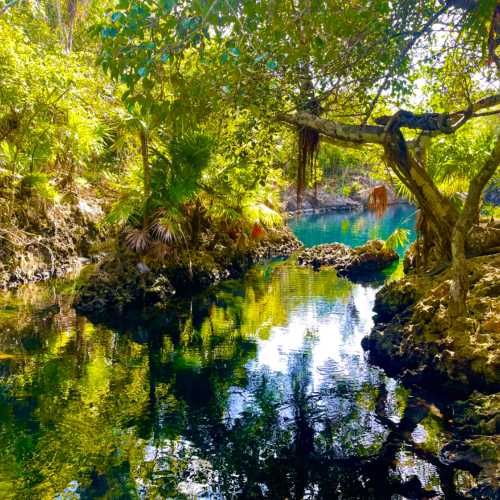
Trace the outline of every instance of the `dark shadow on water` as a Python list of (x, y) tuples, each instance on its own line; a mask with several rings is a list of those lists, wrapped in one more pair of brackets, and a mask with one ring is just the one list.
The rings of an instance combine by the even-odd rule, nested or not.
[(0, 497), (111, 498), (315, 498), (390, 499), (392, 494), (423, 499), (436, 492), (449, 498), (461, 498), (453, 486), (453, 470), (442, 465), (435, 456), (447, 432), (441, 419), (431, 413), (429, 404), (386, 376), (381, 370), (368, 364), (359, 341), (370, 331), (373, 301), (382, 276), (368, 283), (354, 283), (325, 269), (318, 272), (283, 261), (254, 267), (242, 280), (232, 280), (191, 299), (176, 300), (163, 310), (127, 310), (122, 314), (89, 319), (76, 314), (64, 297), (40, 288), (24, 298), (21, 293), (0, 308)]

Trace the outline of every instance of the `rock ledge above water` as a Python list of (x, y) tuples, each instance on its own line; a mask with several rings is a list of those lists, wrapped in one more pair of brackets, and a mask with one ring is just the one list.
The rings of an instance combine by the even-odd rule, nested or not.
[(333, 267), (340, 276), (353, 277), (359, 277), (365, 274), (369, 274), (386, 268), (399, 258), (398, 254), (393, 250), (388, 249), (384, 247), (384, 242), (379, 240), (371, 240), (365, 244), (354, 248), (348, 246), (340, 243), (325, 244), (316, 246), (304, 250), (297, 256), (297, 262), (302, 265), (309, 265), (316, 269), (325, 266)]

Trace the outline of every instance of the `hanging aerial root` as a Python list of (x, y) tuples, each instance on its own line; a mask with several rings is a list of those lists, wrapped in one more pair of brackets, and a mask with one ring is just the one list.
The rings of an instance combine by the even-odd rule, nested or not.
[(297, 208), (300, 209), (302, 204), (302, 199), (307, 183), (307, 172), (309, 169), (311, 178), (314, 178), (314, 170), (320, 143), (320, 139), (318, 131), (309, 127), (301, 127), (298, 131), (298, 159), (297, 182)]

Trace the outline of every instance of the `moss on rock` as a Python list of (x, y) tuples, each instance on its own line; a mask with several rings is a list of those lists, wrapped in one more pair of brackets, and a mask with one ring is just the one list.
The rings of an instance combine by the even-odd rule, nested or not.
[(498, 284), (500, 276), (500, 255), (469, 259), (469, 277), (471, 285), (467, 303), (469, 315), (451, 323), (447, 313), (448, 295), (451, 278), (449, 270), (435, 276), (410, 275), (399, 281), (383, 287), (377, 295), (375, 307), (375, 327), (362, 344), (369, 350), (373, 361), (386, 367), (393, 373), (398, 373), (418, 384), (436, 386), (436, 381), (440, 381), (442, 390), (465, 394), (477, 389), (492, 392), (500, 389), (500, 305), (498, 299)]

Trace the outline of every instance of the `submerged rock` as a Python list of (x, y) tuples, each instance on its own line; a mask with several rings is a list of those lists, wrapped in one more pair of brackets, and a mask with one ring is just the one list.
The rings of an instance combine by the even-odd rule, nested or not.
[(386, 249), (383, 241), (377, 240), (372, 240), (363, 245), (353, 248), (340, 243), (324, 244), (309, 248), (302, 251), (297, 258), (297, 262), (302, 265), (309, 265), (318, 270), (322, 266), (329, 266), (334, 268), (340, 276), (353, 277), (357, 277), (384, 269), (400, 258), (394, 250)]

